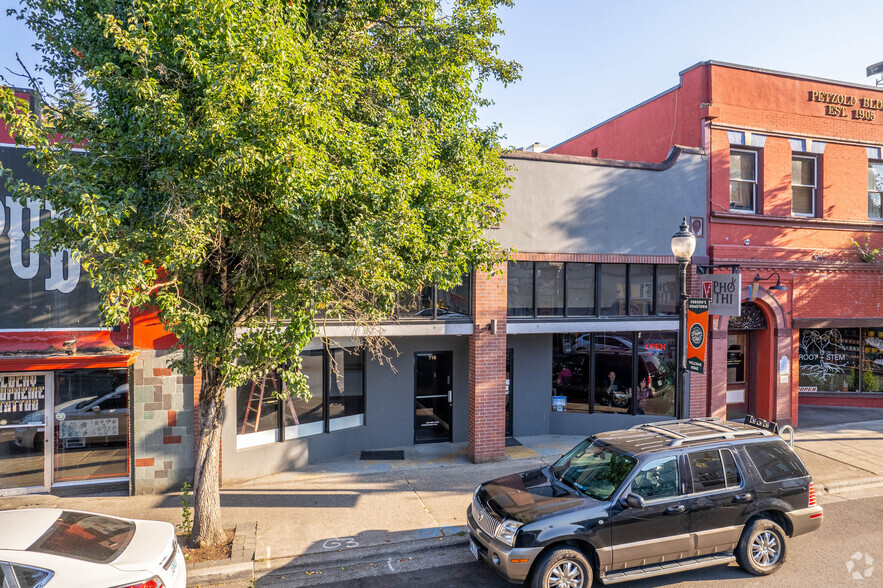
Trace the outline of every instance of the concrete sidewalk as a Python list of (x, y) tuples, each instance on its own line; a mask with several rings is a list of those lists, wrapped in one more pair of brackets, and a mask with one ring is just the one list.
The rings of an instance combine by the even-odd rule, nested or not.
[[(334, 580), (336, 576), (359, 566), (366, 575), (398, 571), (420, 557), (424, 566), (455, 563), (466, 556), (465, 511), (476, 485), (488, 479), (552, 463), (582, 437), (544, 436), (518, 438), (522, 446), (506, 447), (506, 461), (475, 466), (466, 460), (464, 443), (405, 447), (405, 461), (360, 461), (357, 454), (308, 467), (297, 472), (274, 475), (223, 489), (221, 499), (225, 526), (237, 528), (233, 560), (188, 566), (189, 586), (238, 581), (238, 586), (315, 585)], [(883, 485), (883, 420), (800, 429), (797, 434), (796, 449), (824, 493), (819, 501), (836, 500), (835, 493)], [(32, 495), (0, 499), (0, 509), (47, 506), (96, 511), (114, 515), (181, 522), (180, 495), (59, 497), (52, 495)]]

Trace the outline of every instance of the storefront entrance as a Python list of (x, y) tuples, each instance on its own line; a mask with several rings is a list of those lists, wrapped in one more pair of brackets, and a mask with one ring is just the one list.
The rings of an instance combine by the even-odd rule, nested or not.
[(752, 331), (729, 331), (727, 339), (727, 420), (743, 420), (747, 414), (753, 414), (755, 397), (754, 390), (754, 359), (756, 355), (756, 346), (751, 343), (756, 339)]
[(415, 443), (450, 442), (452, 438), (452, 351), (432, 353), (415, 353)]
[(126, 369), (96, 369), (47, 372), (0, 373), (0, 495), (8, 495), (47, 491), (54, 486), (111, 481), (128, 481), (128, 391)]

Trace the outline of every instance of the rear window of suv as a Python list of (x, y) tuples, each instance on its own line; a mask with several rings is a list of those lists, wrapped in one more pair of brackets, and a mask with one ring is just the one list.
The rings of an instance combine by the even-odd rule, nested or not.
[(750, 444), (746, 446), (746, 450), (761, 476), (766, 483), (807, 476), (808, 473), (796, 454), (792, 451), (783, 443)]
[(30, 551), (58, 555), (95, 563), (109, 563), (118, 557), (130, 543), (135, 531), (135, 526), (132, 522), (93, 514), (63, 511), (59, 517), (41, 537), (26, 550)]

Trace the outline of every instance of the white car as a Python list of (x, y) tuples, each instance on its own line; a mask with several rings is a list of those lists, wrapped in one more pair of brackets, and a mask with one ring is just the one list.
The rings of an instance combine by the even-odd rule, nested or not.
[(186, 584), (186, 571), (184, 558), (176, 540), (174, 527), (170, 523), (144, 520), (134, 520), (84, 512), (56, 509), (24, 509), (0, 511), (0, 588), (184, 588)]

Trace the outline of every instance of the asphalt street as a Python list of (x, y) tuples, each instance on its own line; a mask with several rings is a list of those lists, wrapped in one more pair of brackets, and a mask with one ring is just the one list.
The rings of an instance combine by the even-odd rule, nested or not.
[[(825, 508), (825, 522), (821, 530), (789, 541), (786, 563), (775, 575), (760, 578), (748, 575), (734, 564), (622, 584), (628, 588), (679, 587), (685, 588), (765, 586), (779, 588), (805, 588), (809, 586), (835, 586), (854, 587), (883, 585), (883, 529), (878, 525), (883, 518), (883, 488), (845, 494), (824, 496), (821, 502)], [(465, 546), (458, 549), (406, 555), (344, 568), (303, 572), (297, 577), (268, 575), (256, 581), (254, 586), (265, 588), (284, 588), (309, 585), (340, 588), (409, 587), (433, 588), (475, 586), (498, 588), (512, 586), (498, 577), (485, 563), (472, 561)], [(853, 577), (856, 573), (862, 576), (860, 580)]]

